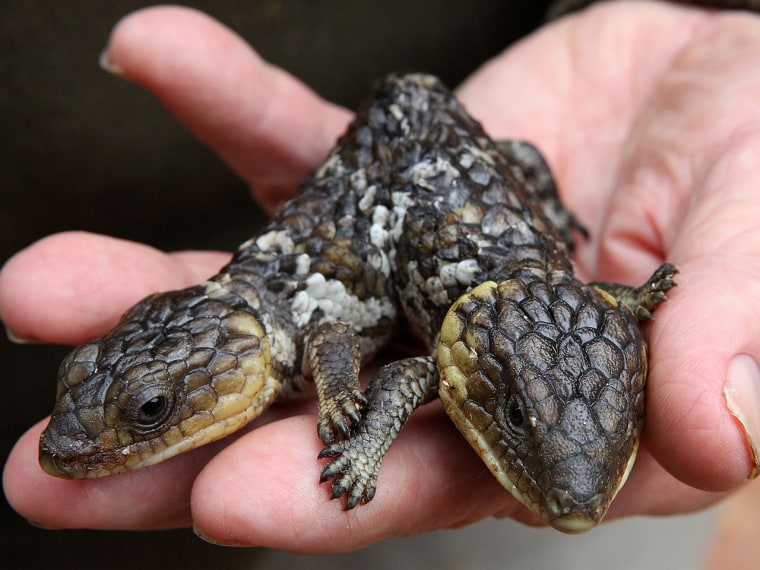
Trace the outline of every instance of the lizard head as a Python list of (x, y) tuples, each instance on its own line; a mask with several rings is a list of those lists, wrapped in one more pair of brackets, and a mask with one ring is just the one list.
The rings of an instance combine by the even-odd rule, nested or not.
[(39, 457), (41, 467), (51, 475), (74, 479), (99, 477), (154, 464), (229, 434), (253, 418), (275, 398), (277, 389), (271, 378), (270, 348), (262, 327), (254, 315), (229, 299), (230, 293), (210, 282), (190, 289), (153, 295), (134, 306), (106, 336), (78, 347), (65, 358), (59, 369), (57, 400), (49, 423), (40, 438)]
[(646, 376), (646, 346), (633, 316), (604, 291), (581, 283), (561, 271), (541, 279), (520, 278), (482, 284), (460, 298), (449, 310), (443, 324), (438, 347), (438, 360), (441, 377), (439, 392), (447, 413), (502, 485), (528, 508), (558, 530), (569, 533), (586, 532), (600, 522), (633, 466), (644, 415), (644, 392)]

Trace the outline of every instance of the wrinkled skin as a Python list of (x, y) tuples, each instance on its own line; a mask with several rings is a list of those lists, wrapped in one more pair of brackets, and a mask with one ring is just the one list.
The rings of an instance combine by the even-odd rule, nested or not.
[[(546, 27), (483, 66), (457, 91), (463, 102), (495, 138), (530, 139), (545, 152), (568, 206), (591, 231), (592, 241), (580, 245), (577, 258), (581, 279), (639, 283), (666, 258), (680, 267), (680, 285), (648, 331), (651, 350), (647, 426), (638, 464), (607, 517), (688, 512), (709, 505), (745, 481), (753, 466), (746, 435), (727, 408), (723, 394), (725, 382), (736, 389), (735, 398), (758, 434), (760, 333), (760, 194), (760, 122), (756, 103), (760, 94), (756, 55), (760, 49), (760, 16), (708, 11), (652, 2), (609, 2)], [(350, 550), (392, 536), (465, 525), (492, 516), (538, 522), (491, 478), (478, 479), (484, 467), (435, 403), (414, 417), (384, 463), (379, 492), (370, 506), (347, 513), (328, 501), (326, 489), (318, 484), (320, 443), (315, 433), (315, 406), (277, 406), (266, 414), (259, 428), (144, 470), (94, 481), (66, 481), (46, 476), (37, 464), (37, 442), (45, 419), (22, 436), (4, 468), (4, 490), (16, 511), (41, 526), (145, 529), (192, 525), (201, 536), (225, 544), (261, 545), (305, 552)], [(289, 194), (323, 156), (351, 117), (348, 112), (321, 100), (291, 76), (267, 64), (231, 32), (198, 12), (177, 8), (152, 8), (127, 17), (116, 28), (110, 40), (109, 61), (123, 76), (151, 90), (176, 117), (250, 183), (255, 197), (270, 209)], [(15, 336), (49, 342), (77, 344), (107, 331), (127, 307), (150, 292), (188, 286), (214, 273), (230, 256), (222, 253), (165, 254), (141, 245), (89, 234), (69, 233), (42, 239), (10, 260), (0, 274), (0, 316)]]

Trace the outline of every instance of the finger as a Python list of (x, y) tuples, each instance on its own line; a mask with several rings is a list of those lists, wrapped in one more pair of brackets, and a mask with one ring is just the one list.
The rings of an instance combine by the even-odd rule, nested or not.
[[(665, 256), (679, 267), (678, 288), (669, 293), (670, 302), (656, 310), (654, 325), (649, 328), (650, 364), (646, 437), (654, 456), (672, 473), (686, 483), (708, 490), (726, 490), (736, 487), (757, 469), (758, 452), (750, 447), (760, 441), (760, 322), (756, 300), (760, 294), (760, 238), (756, 234), (756, 220), (760, 213), (756, 197), (756, 171), (747, 149), (756, 148), (757, 137), (734, 139), (727, 155), (710, 159), (711, 168), (689, 186), (691, 194), (679, 207), (659, 206), (651, 195), (662, 195), (663, 191), (642, 183), (629, 189), (632, 196), (650, 195), (650, 200), (631, 200), (639, 205), (610, 219), (608, 233), (600, 249), (600, 266), (630, 282), (643, 281), (642, 267), (653, 267)], [(632, 229), (631, 220), (639, 219), (638, 229)]]
[(689, 41), (677, 56), (667, 61), (667, 68), (648, 97), (647, 106), (630, 138), (618, 170), (608, 216), (597, 240), (598, 255), (594, 267), (599, 278), (638, 283), (665, 257), (680, 267), (679, 287), (670, 294), (671, 302), (657, 310), (650, 332), (650, 371), (648, 393), (648, 423), (645, 436), (655, 458), (680, 480), (703, 489), (730, 490), (760, 470), (760, 314), (757, 302), (760, 291), (760, 237), (756, 231), (760, 208), (757, 198), (760, 132), (754, 119), (760, 87), (754, 58), (746, 56), (760, 48), (760, 29), (755, 18), (727, 15), (711, 19), (712, 25), (699, 27), (698, 41)]
[[(710, 490), (727, 490), (737, 487), (753, 473), (757, 459), (749, 443), (760, 441), (760, 370), (757, 363), (760, 356), (760, 332), (758, 309), (751, 304), (760, 295), (760, 266), (746, 272), (746, 262), (722, 257), (682, 263), (678, 290), (673, 293), (671, 303), (656, 315), (657, 320), (651, 330), (647, 442), (658, 460), (679, 479), (698, 488)], [(737, 419), (737, 411), (747, 422), (743, 426)]]
[(35, 425), (22, 436), (8, 457), (3, 474), (3, 485), (6, 498), (15, 511), (35, 525), (49, 528), (150, 529), (171, 528), (179, 526), (187, 526), (190, 522), (189, 496), (194, 478), (214, 449), (213, 444), (153, 467), (95, 480), (67, 480), (55, 478), (42, 471), (36, 458), (40, 433), (46, 424), (46, 420)]
[(756, 190), (758, 181), (755, 149), (760, 136), (742, 126), (708, 148), (726, 148), (720, 155), (701, 156), (697, 149), (684, 160), (706, 165), (697, 178), (683, 184), (690, 195), (669, 204), (656, 196), (673, 196), (675, 192), (664, 191), (649, 177), (640, 177), (638, 184), (626, 189), (633, 206), (610, 218), (599, 256), (600, 266), (627, 281), (640, 283), (642, 267), (653, 267), (665, 256), (680, 268), (679, 287), (669, 295), (671, 302), (657, 310), (650, 332), (650, 364), (647, 439), (656, 458), (680, 480), (703, 489), (724, 490), (733, 488), (760, 469), (760, 367), (760, 308), (756, 305), (760, 294), (760, 242), (755, 223), (760, 213)]
[(73, 344), (94, 338), (109, 329), (126, 309), (142, 298), (157, 291), (181, 288), (197, 283), (216, 273), (229, 258), (228, 254), (209, 252), (190, 252), (167, 254), (147, 246), (114, 238), (81, 232), (67, 232), (44, 238), (18, 253), (7, 262), (0, 272), (0, 316), (11, 336), (21, 340)]
[(292, 192), (314, 166), (323, 158), (349, 120), (348, 112), (323, 100), (289, 74), (265, 62), (235, 33), (198, 11), (179, 7), (157, 7), (138, 11), (124, 18), (112, 31), (104, 64), (121, 75), (146, 87), (196, 136), (211, 147), (226, 163), (251, 184), (259, 200), (267, 207), (271, 207)]
[[(680, 480), (702, 489), (717, 491), (735, 488), (752, 473), (756, 458), (748, 444), (760, 436), (760, 373), (757, 364), (760, 358), (760, 321), (755, 301), (760, 293), (759, 245), (751, 236), (758, 210), (753, 191), (737, 192), (735, 186), (729, 191), (705, 191), (711, 198), (679, 221), (672, 220), (668, 226), (643, 222), (625, 238), (621, 223), (617, 236), (610, 235), (600, 249), (600, 266), (623, 282), (635, 283), (644, 281), (644, 268), (653, 269), (665, 256), (679, 267), (678, 287), (668, 294), (670, 302), (657, 309), (654, 322), (648, 327), (649, 364), (646, 440), (657, 459)], [(739, 423), (726, 398), (727, 393), (735, 394), (734, 402), (748, 421), (746, 427)], [(629, 209), (628, 219), (637, 219), (636, 206)], [(663, 238), (677, 224), (680, 234)], [(647, 219), (646, 213), (637, 218)]]
[(724, 493), (712, 492), (697, 489), (679, 480), (666, 470), (651, 454), (645, 445), (641, 445), (635, 466), (627, 482), (611, 506), (606, 519), (608, 521), (633, 515), (663, 516), (688, 513), (704, 509), (718, 502), (724, 497)]
[[(387, 538), (467, 525), (489, 516), (514, 518), (530, 525), (546, 526), (502, 488), (436, 405), (431, 405), (413, 418), (389, 451), (380, 470), (376, 497), (372, 501), (351, 511), (342, 511), (342, 500), (329, 500), (329, 486), (317, 483), (324, 462), (314, 460), (321, 447), (315, 432), (313, 415), (286, 418), (249, 433), (214, 458), (198, 477), (192, 495), (193, 519), (196, 532), (207, 540), (224, 545), (263, 546), (304, 553), (342, 552), (357, 549)], [(678, 481), (643, 449), (628, 483), (610, 509), (608, 520), (638, 514), (661, 515), (694, 511), (715, 503), (723, 495), (698, 490)]]
[(414, 416), (389, 451), (380, 470), (376, 495), (371, 503), (344, 512), (342, 500), (329, 500), (329, 486), (318, 482), (324, 462), (316, 459), (321, 446), (315, 432), (314, 416), (292, 417), (253, 431), (215, 457), (198, 477), (192, 496), (194, 526), (198, 533), (208, 540), (227, 545), (258, 545), (298, 552), (343, 552), (356, 549), (392, 536), (404, 536), (436, 529), (463, 526), (496, 512), (511, 513), (523, 508), (502, 488), (444, 415), (436, 403)]
[[(39, 437), (49, 418), (36, 424), (21, 437), (9, 455), (3, 473), (3, 489), (6, 498), (15, 511), (35, 525), (47, 528), (78, 528), (140, 530), (186, 527), (191, 524), (190, 500), (192, 487), (197, 476), (213, 456), (226, 446), (235, 445), (237, 438), (268, 423), (280, 420), (286, 415), (301, 414), (313, 409), (313, 402), (275, 406), (237, 433), (153, 466), (102, 478), (82, 480), (66, 480), (51, 476), (44, 472), (38, 462)], [(314, 416), (312, 416), (312, 438), (316, 433)]]

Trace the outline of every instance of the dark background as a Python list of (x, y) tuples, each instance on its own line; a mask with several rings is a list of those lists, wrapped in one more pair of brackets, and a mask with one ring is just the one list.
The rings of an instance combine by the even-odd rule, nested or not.
[[(0, 190), (0, 262), (41, 237), (63, 230), (90, 230), (148, 243), (162, 249), (204, 248), (230, 250), (250, 236), (262, 219), (244, 184), (180, 128), (146, 92), (101, 70), (96, 62), (111, 29), (120, 17), (149, 3), (128, 0), (48, 2), (4, 2), (0, 7)], [(217, 2), (184, 2), (206, 11), (237, 31), (266, 58), (297, 76), (325, 97), (353, 108), (373, 80), (392, 70), (419, 70), (435, 73), (452, 87), (489, 58), (540, 24), (547, 2), (506, 2), (497, 0), (373, 1), (221, 0)], [(267, 551), (225, 549), (205, 544), (188, 530), (144, 533), (40, 530), (32, 527), (3, 503), (0, 509), (0, 565), (4, 568), (198, 568), (202, 566), (228, 569), (266, 564)], [(0, 400), (0, 455), (4, 459), (22, 432), (49, 412), (53, 404), (55, 371), (67, 348), (17, 345), (0, 338), (0, 366), (3, 396)]]

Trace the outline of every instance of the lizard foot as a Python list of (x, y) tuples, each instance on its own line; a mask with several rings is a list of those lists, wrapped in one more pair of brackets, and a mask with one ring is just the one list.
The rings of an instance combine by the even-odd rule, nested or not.
[(342, 434), (344, 438), (348, 437), (351, 425), (357, 425), (361, 419), (361, 410), (365, 408), (368, 402), (367, 398), (359, 387), (348, 386), (340, 393), (335, 396), (328, 402), (320, 406), (318, 418), (318, 435), (325, 446), (337, 442)]
[(346, 495), (346, 504), (343, 510), (350, 510), (361, 504), (365, 504), (372, 500), (375, 494), (379, 467), (379, 463), (368, 456), (360, 438), (355, 439), (346, 439), (328, 446), (320, 452), (318, 458), (335, 458), (323, 470), (320, 477), (320, 483), (324, 483), (332, 479), (331, 490), (331, 498), (336, 499)]
[(678, 272), (677, 268), (673, 265), (669, 263), (665, 263), (658, 268), (645, 284), (635, 290), (637, 303), (634, 313), (638, 320), (652, 319), (652, 312), (662, 303), (667, 300), (666, 292), (677, 285), (673, 278)]

